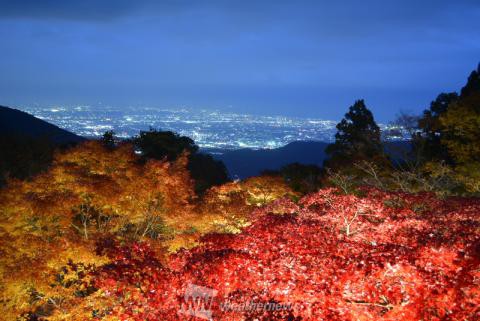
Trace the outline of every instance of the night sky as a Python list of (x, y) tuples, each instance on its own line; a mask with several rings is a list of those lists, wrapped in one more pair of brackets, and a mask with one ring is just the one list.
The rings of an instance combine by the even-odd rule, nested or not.
[(117, 106), (140, 106), (210, 108), (239, 112), (339, 119), (356, 98), (364, 98), (379, 121), (391, 120), (399, 110), (421, 112), (439, 92), (457, 90), (464, 84), (468, 75), (480, 61), (480, 0), (459, 0), (299, 1), (136, 1), (0, 0), (0, 104), (22, 108), (34, 104), (103, 104)]

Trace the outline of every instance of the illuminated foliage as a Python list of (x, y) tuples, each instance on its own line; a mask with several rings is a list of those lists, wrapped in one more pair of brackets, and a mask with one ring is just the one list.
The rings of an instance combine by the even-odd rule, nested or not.
[[(417, 161), (425, 165), (424, 172), (433, 177), (446, 177), (449, 184), (444, 189), (451, 194), (463, 194), (478, 195), (480, 191), (480, 148), (478, 142), (480, 138), (480, 67), (471, 73), (466, 84), (461, 90), (460, 94), (452, 93), (439, 95), (419, 121), (421, 132), (414, 136), (414, 148), (420, 151)], [(444, 172), (447, 167), (449, 173)]]
[[(208, 189), (201, 200), (196, 198), (187, 168), (188, 155), (183, 154), (174, 161), (139, 161), (128, 143), (107, 149), (99, 142), (89, 142), (56, 156), (51, 169), (28, 182), (13, 181), (0, 194), (0, 300), (4, 320), (188, 320), (189, 316), (178, 314), (188, 285), (194, 284), (218, 290), (212, 308), (214, 320), (342, 320), (479, 320), (480, 287), (480, 200), (457, 198), (439, 199), (428, 193), (411, 194), (359, 187), (355, 196), (330, 187), (300, 198), (279, 177), (265, 176), (227, 184)], [(227, 311), (220, 309), (223, 302), (235, 304), (263, 303), (284, 304), (291, 308), (277, 311), (253, 310)]]
[(293, 197), (298, 194), (294, 192), (286, 185), (282, 178), (273, 176), (261, 176), (259, 177), (253, 177), (246, 180), (241, 183), (242, 190), (246, 191), (248, 198), (247, 203), (251, 205), (262, 206), (282, 197)]
[[(303, 198), (299, 206), (286, 199), (276, 201), (256, 211), (257, 220), (238, 235), (214, 234), (203, 237), (201, 246), (171, 256), (166, 266), (153, 258), (148, 243), (139, 243), (131, 247), (123, 247), (116, 244), (102, 245), (100, 249), (108, 253), (113, 263), (102, 267), (95, 276), (95, 284), (103, 296), (111, 299), (110, 314), (122, 320), (157, 320), (159, 315), (164, 320), (183, 320), (188, 318), (178, 314), (187, 285), (191, 283), (219, 290), (212, 307), (214, 319), (223, 320), (445, 320), (475, 320), (479, 318), (480, 288), (480, 233), (480, 202), (466, 199), (453, 199), (442, 201), (429, 194), (415, 195), (364, 190), (365, 197), (342, 195), (330, 188)], [(269, 302), (292, 303), (292, 309), (288, 311), (223, 311), (219, 305), (223, 302)], [(351, 232), (347, 233), (345, 227), (345, 216), (351, 224)]]
[[(57, 319), (72, 320), (70, 310), (79, 299), (71, 285), (67, 288), (57, 283), (57, 277), (68, 263), (72, 266), (87, 266), (91, 269), (107, 262), (107, 258), (95, 254), (95, 242), (106, 237), (127, 241), (147, 238), (162, 241), (172, 235), (177, 228), (182, 229), (184, 224), (177, 217), (187, 217), (193, 207), (190, 202), (194, 199), (193, 189), (187, 169), (187, 155), (182, 155), (174, 162), (149, 161), (141, 165), (130, 144), (123, 144), (115, 148), (105, 148), (101, 142), (88, 142), (55, 156), (51, 169), (26, 182), (12, 181), (0, 194), (0, 276), (1, 302), (8, 319), (13, 320), (22, 312), (27, 311)], [(87, 309), (88, 314), (93, 313)]]
[(480, 67), (470, 75), (467, 85), (462, 89), (462, 93), (457, 101), (451, 104), (448, 109), (440, 118), (440, 122), (444, 132), (441, 141), (448, 150), (455, 163), (455, 177), (464, 184), (468, 192), (480, 193), (480, 144), (478, 144), (480, 137)]

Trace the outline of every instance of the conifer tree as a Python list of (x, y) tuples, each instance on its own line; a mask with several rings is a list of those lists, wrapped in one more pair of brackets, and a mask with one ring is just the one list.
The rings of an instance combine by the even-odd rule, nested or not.
[(386, 159), (382, 148), (380, 128), (375, 121), (372, 113), (366, 106), (363, 100), (357, 100), (349, 109), (345, 116), (336, 127), (338, 131), (335, 137), (335, 142), (327, 147), (326, 152), (330, 157), (325, 163), (326, 167), (335, 168), (343, 167), (352, 165), (357, 162), (364, 160), (376, 162), (377, 161)]

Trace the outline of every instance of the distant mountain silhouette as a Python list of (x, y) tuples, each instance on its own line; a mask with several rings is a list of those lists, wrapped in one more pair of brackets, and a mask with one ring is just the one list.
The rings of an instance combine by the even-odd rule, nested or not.
[(244, 149), (224, 151), (216, 149), (205, 149), (204, 152), (211, 153), (213, 157), (224, 162), (232, 179), (238, 178), (242, 179), (248, 177), (259, 175), (262, 171), (267, 169), (272, 170), (277, 170), (288, 164), (296, 162), (304, 164), (315, 164), (321, 167), (326, 156), (324, 150), (329, 143), (313, 141), (297, 141), (276, 149), (264, 149), (258, 150)]
[[(232, 179), (242, 179), (258, 175), (265, 170), (277, 170), (286, 165), (296, 162), (306, 165), (314, 164), (322, 167), (324, 161), (327, 156), (325, 150), (329, 143), (314, 141), (298, 141), (287, 144), (286, 146), (275, 149), (262, 149), (258, 150), (248, 149), (231, 150), (213, 149), (202, 149), (202, 152), (211, 154), (215, 159), (223, 161)], [(394, 160), (399, 160), (405, 158), (410, 148), (410, 143), (407, 141), (391, 141), (384, 144), (385, 152)]]
[(56, 144), (66, 144), (80, 142), (86, 139), (47, 122), (37, 118), (25, 112), (15, 109), (3, 106), (0, 106), (0, 135), (17, 135), (28, 136), (34, 138), (45, 138), (50, 140)]
[[(249, 149), (227, 150), (207, 148), (201, 150), (201, 152), (211, 154), (215, 159), (223, 161), (228, 170), (230, 177), (234, 179), (239, 178), (241, 179), (258, 175), (265, 170), (277, 170), (286, 165), (296, 162), (307, 165), (313, 164), (321, 167), (326, 157), (325, 149), (329, 144), (325, 142), (311, 141), (297, 141), (276, 149), (263, 149), (257, 150)], [(0, 106), (0, 135), (5, 136), (15, 136), (30, 137), (36, 139), (46, 139), (51, 141), (52, 143), (61, 145), (80, 142), (86, 139), (35, 117), (25, 112), (8, 107)], [(388, 154), (393, 158), (401, 158), (401, 154), (408, 149), (409, 143), (404, 141), (388, 142), (385, 147)]]

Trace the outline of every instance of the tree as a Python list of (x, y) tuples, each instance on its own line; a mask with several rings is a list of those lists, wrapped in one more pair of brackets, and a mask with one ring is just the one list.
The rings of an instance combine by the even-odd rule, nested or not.
[(195, 180), (195, 190), (197, 194), (202, 194), (209, 188), (213, 186), (217, 186), (225, 183), (229, 180), (226, 167), (222, 161), (215, 160), (211, 155), (200, 153), (193, 153), (190, 157), (188, 168), (192, 176)]
[(340, 123), (336, 124), (337, 132), (335, 136), (335, 143), (331, 144), (327, 146), (326, 153), (331, 157), (325, 162), (325, 166), (331, 168), (337, 168), (345, 166), (350, 166), (354, 163), (362, 160), (377, 161), (384, 161), (386, 160), (381, 141), (380, 129), (375, 121), (372, 113), (365, 105), (364, 100), (357, 100), (349, 109)]
[(443, 161), (451, 163), (451, 158), (446, 147), (440, 142), (444, 133), (443, 127), (440, 121), (440, 117), (448, 111), (450, 106), (458, 100), (458, 95), (455, 91), (450, 93), (443, 93), (437, 96), (435, 100), (431, 102), (430, 108), (424, 111), (423, 115), (418, 122), (421, 133), (420, 135), (414, 137), (414, 141), (415, 145), (414, 148), (423, 150), (421, 157), (423, 161)]
[(281, 168), (280, 172), (288, 186), (290, 186), (294, 191), (299, 192), (303, 194), (314, 192), (319, 189), (321, 185), (322, 171), (320, 167), (316, 165), (306, 165), (298, 163), (293, 163), (285, 166)]
[[(214, 320), (270, 320), (309, 321), (318, 320), (341, 321), (376, 320), (382, 321), (405, 320), (478, 320), (480, 300), (478, 282), (480, 276), (478, 250), (480, 245), (478, 233), (480, 202), (470, 199), (456, 199), (442, 201), (429, 194), (404, 194), (383, 192), (373, 189), (363, 191), (365, 197), (339, 194), (336, 189), (322, 189), (301, 199), (297, 204), (283, 198), (255, 211), (256, 220), (236, 235), (216, 233), (203, 236), (201, 246), (173, 254), (164, 265), (156, 259), (148, 242), (124, 245), (114, 241), (100, 246), (99, 250), (111, 259), (112, 263), (99, 267), (93, 278), (98, 292), (108, 304), (103, 306), (110, 319), (154, 321), (160, 316), (166, 321), (195, 319), (178, 314), (191, 284), (209, 288), (217, 292), (208, 308)], [(250, 308), (252, 303), (268, 304), (273, 303), (286, 304), (286, 308), (274, 311), (264, 308)], [(201, 308), (202, 298), (193, 296)], [(240, 308), (230, 310), (223, 303)]]
[(161, 160), (165, 158), (170, 161), (175, 160), (182, 152), (186, 151), (192, 154), (198, 151), (198, 146), (196, 146), (193, 140), (188, 137), (180, 135), (171, 131), (160, 131), (152, 128), (148, 131), (140, 131), (139, 135), (133, 139), (134, 143), (141, 150), (143, 159), (154, 159)]
[(461, 90), (461, 97), (465, 97), (469, 96), (473, 94), (478, 94), (479, 91), (480, 93), (480, 62), (477, 67), (477, 70), (472, 71), (468, 79), (467, 83)]
[(27, 136), (12, 134), (5, 134), (0, 136), (0, 187), (6, 184), (9, 179), (29, 179), (47, 169), (50, 165), (52, 161), (54, 151), (57, 146), (46, 137), (35, 138)]
[(169, 131), (159, 131), (151, 128), (149, 131), (141, 131), (139, 135), (134, 138), (134, 142), (141, 151), (144, 160), (151, 159), (161, 160), (165, 158), (169, 161), (175, 161), (182, 153), (187, 152), (189, 155), (189, 161), (188, 168), (192, 177), (195, 181), (195, 190), (198, 194), (202, 194), (210, 187), (222, 184), (228, 181), (228, 176), (226, 168), (222, 162), (214, 159), (209, 155), (199, 153), (199, 148), (191, 138)]
[(109, 149), (113, 149), (115, 146), (115, 132), (112, 130), (108, 131), (106, 131), (103, 135), (101, 140), (104, 146)]
[[(423, 115), (419, 120), (418, 124), (422, 134), (413, 142), (422, 146), (423, 153), (422, 157), (425, 162), (432, 161), (436, 162), (441, 161), (445, 162), (450, 165), (454, 164), (456, 156), (451, 154), (452, 150), (448, 145), (452, 145), (452, 141), (460, 142), (462, 139), (458, 136), (454, 134), (454, 130), (453, 122), (461, 125), (464, 121), (463, 117), (466, 117), (464, 122), (468, 123), (473, 117), (468, 113), (464, 112), (470, 108), (461, 106), (474, 104), (475, 97), (480, 91), (480, 64), (478, 69), (473, 71), (468, 78), (467, 84), (460, 90), (460, 96), (457, 92), (442, 93), (431, 103), (430, 108), (424, 111)], [(460, 126), (456, 128), (460, 131)]]
[[(122, 143), (112, 150), (106, 149), (100, 141), (87, 141), (73, 148), (55, 153), (50, 168), (27, 181), (12, 180), (0, 193), (0, 304), (7, 320), (15, 320), (23, 312), (30, 314), (29, 318), (19, 320), (40, 320), (48, 316), (48, 320), (89, 320), (93, 309), (84, 310), (88, 315), (73, 313), (70, 309), (76, 306), (81, 298), (93, 304), (96, 299), (84, 293), (89, 289), (81, 279), (77, 285), (60, 278), (66, 264), (72, 260), (72, 265), (97, 266), (107, 262), (94, 252), (95, 243), (103, 239), (116, 239), (127, 243), (132, 240), (150, 240), (159, 247), (166, 246), (174, 231), (182, 231), (191, 224), (194, 194), (193, 187), (187, 168), (188, 159), (184, 153), (173, 162), (151, 160), (140, 162), (131, 144)], [(87, 278), (84, 273), (76, 279)]]
[(479, 69), (471, 73), (467, 83), (461, 90), (461, 94), (457, 100), (450, 104), (448, 109), (439, 116), (439, 122), (443, 133), (440, 137), (440, 142), (443, 148), (447, 150), (454, 164), (459, 179), (465, 184), (468, 191), (475, 192), (480, 192), (480, 86), (480, 64)]

